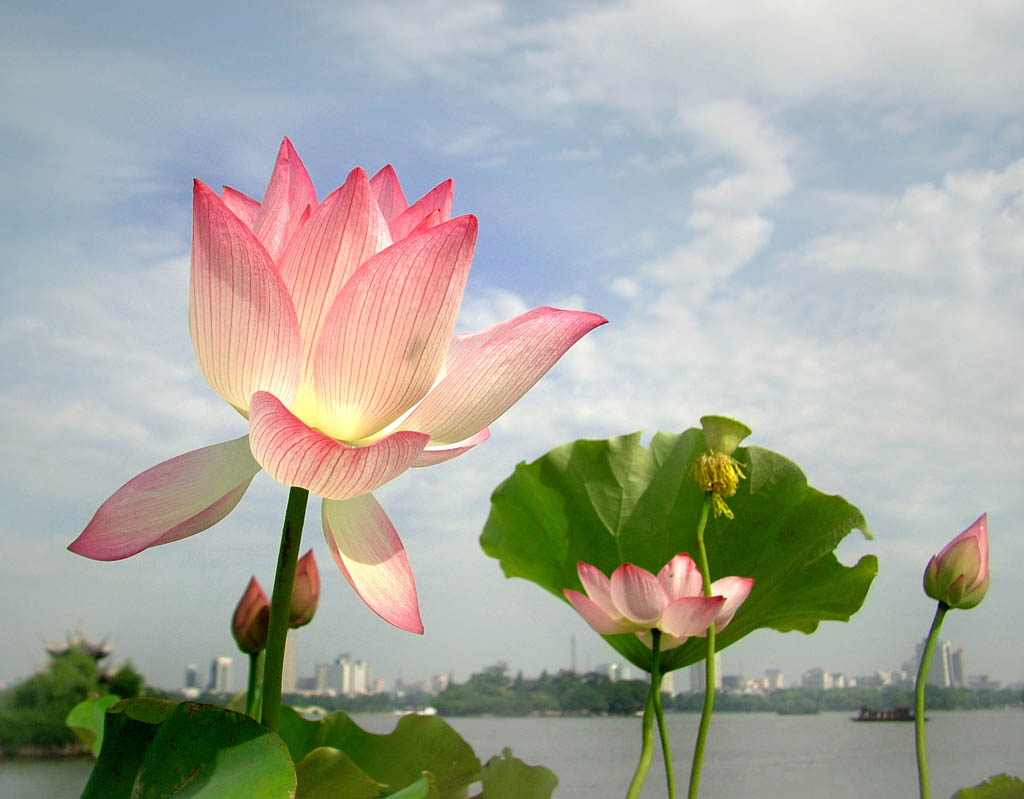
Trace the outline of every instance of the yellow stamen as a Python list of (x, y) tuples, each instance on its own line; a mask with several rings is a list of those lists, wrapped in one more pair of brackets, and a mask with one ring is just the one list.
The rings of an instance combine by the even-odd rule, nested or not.
[(715, 516), (724, 515), (728, 518), (735, 518), (724, 499), (735, 495), (740, 479), (745, 477), (741, 464), (730, 456), (720, 453), (707, 452), (701, 455), (695, 466), (695, 475), (702, 492), (713, 494), (713, 507)]

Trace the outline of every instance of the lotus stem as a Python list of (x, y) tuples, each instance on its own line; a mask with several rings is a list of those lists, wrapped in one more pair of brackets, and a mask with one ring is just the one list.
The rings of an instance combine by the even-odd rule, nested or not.
[(259, 721), (262, 707), (262, 694), (263, 668), (265, 657), (265, 649), (249, 654), (249, 664), (248, 681), (246, 697), (246, 714), (255, 720)]
[(649, 769), (653, 754), (653, 719), (656, 712), (656, 703), (660, 690), (661, 679), (658, 664), (660, 653), (660, 641), (661, 631), (657, 629), (652, 629), (652, 652), (653, 664), (651, 674), (651, 687), (645, 707), (642, 722), (642, 747), (640, 757), (633, 777), (626, 795), (626, 799), (638, 799)]
[[(705, 671), (705, 695), (703, 709), (694, 751), (689, 784), (688, 799), (698, 799), (699, 784), (707, 736), (714, 705), (715, 691), (715, 670), (714, 665), (715, 643), (715, 628), (713, 623), (708, 627), (707, 636)], [(704, 533), (713, 498), (712, 493), (705, 493), (697, 529), (698, 564), (701, 571), (703, 582), (703, 592), (706, 597), (711, 597), (711, 581), (708, 560), (704, 540)]]
[(278, 729), (280, 716), (284, 652), (289, 624), (290, 608), (307, 502), (309, 493), (307, 489), (292, 487), (288, 499), (271, 602), (268, 637), (264, 667), (262, 723), (274, 732)]
[(925, 732), (925, 689), (931, 661), (938, 638), (938, 633), (945, 615), (950, 606), (939, 600), (927, 638), (918, 672), (915, 689), (915, 739), (919, 784), (920, 799), (930, 799), (930, 793)]
[[(659, 657), (655, 656), (651, 676), (655, 716), (657, 721), (664, 763), (667, 787), (668, 799), (675, 799), (676, 793), (674, 774), (669, 738), (665, 721), (661, 697), (661, 685), (663, 676), (660, 671)], [(654, 640), (652, 651), (657, 652), (660, 641), (661, 631), (655, 628), (651, 633)]]

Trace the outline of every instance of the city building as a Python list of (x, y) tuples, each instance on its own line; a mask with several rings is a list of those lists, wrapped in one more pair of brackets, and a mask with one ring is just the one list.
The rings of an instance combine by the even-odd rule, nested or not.
[[(690, 692), (695, 693), (703, 693), (706, 685), (706, 664), (703, 660), (693, 664), (689, 667), (690, 685)], [(723, 687), (723, 678), (721, 658), (720, 654), (716, 653), (714, 657), (715, 679), (715, 689), (720, 691)]]
[(206, 688), (207, 692), (212, 693), (230, 693), (232, 689), (231, 669), (233, 661), (231, 657), (217, 657), (211, 661), (209, 681)]

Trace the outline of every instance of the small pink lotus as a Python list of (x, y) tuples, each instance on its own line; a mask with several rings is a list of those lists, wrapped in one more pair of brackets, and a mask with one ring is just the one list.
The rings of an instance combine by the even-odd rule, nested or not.
[(312, 548), (298, 560), (291, 600), (289, 620), (289, 627), (298, 628), (308, 624), (313, 618), (317, 608), (320, 594), (320, 578), (313, 551)]
[(968, 609), (977, 606), (986, 594), (990, 584), (989, 563), (989, 546), (987, 528), (987, 514), (983, 514), (975, 522), (946, 545), (941, 552), (931, 558), (924, 573), (924, 590), (929, 597), (945, 603), (951, 608)]
[(270, 608), (269, 598), (254, 575), (250, 580), (244, 593), (236, 607), (232, 621), (232, 633), (240, 650), (245, 653), (252, 654), (264, 650), (267, 642)]
[(587, 595), (568, 589), (564, 589), (565, 596), (592, 628), (602, 636), (634, 632), (649, 648), (652, 644), (651, 629), (659, 629), (663, 634), (660, 647), (663, 651), (677, 647), (693, 636), (704, 636), (713, 622), (716, 632), (725, 628), (751, 591), (754, 579), (731, 576), (714, 581), (711, 585), (712, 597), (703, 596), (701, 573), (690, 556), (684, 553), (675, 556), (662, 568), (656, 577), (645, 569), (627, 563), (617, 568), (610, 579), (594, 566), (581, 562), (577, 564), (578, 574)]
[(512, 405), (582, 336), (607, 320), (593, 313), (538, 308), (476, 334), (452, 336), (474, 250), (478, 220), (470, 215), (451, 218), (452, 182), (446, 181), (409, 206), (393, 169), (387, 165), (371, 179), (359, 168), (352, 170), (343, 186), (318, 203), (310, 177), (287, 138), (282, 144), (262, 203), (227, 187), (220, 196), (200, 181), (195, 181), (189, 322), (197, 362), (210, 385), (248, 421), (248, 435), (172, 458), (135, 477), (110, 497), (68, 549), (96, 560), (114, 560), (203, 531), (222, 519), (235, 507), (260, 468), (285, 485), (305, 488), (323, 498), (322, 517), (327, 543), (341, 571), (364, 601), (387, 621), (410, 631), (423, 632), (415, 586), (403, 545), (392, 524), (370, 493), (411, 467), (437, 464), (455, 457), (487, 439), (489, 425)]

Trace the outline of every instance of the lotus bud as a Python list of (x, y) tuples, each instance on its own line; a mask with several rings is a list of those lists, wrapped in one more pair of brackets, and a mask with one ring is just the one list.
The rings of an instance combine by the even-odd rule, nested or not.
[(312, 620), (318, 605), (320, 590), (320, 579), (312, 548), (298, 560), (291, 601), (289, 621), (289, 627), (296, 628), (306, 625)]
[(235, 610), (232, 622), (232, 633), (240, 650), (245, 653), (251, 654), (259, 652), (266, 647), (270, 612), (270, 604), (267, 596), (256, 578), (252, 577)]
[(986, 594), (989, 586), (989, 551), (987, 527), (987, 514), (983, 514), (972, 525), (957, 536), (939, 553), (931, 558), (926, 568), (923, 581), (925, 593), (930, 597), (944, 603), (951, 608), (969, 609), (979, 604)]
[(750, 428), (736, 420), (721, 416), (703, 416), (700, 421), (703, 429), (707, 451), (700, 456), (696, 465), (696, 479), (702, 491), (712, 495), (715, 516), (724, 515), (731, 519), (734, 515), (724, 500), (735, 495), (740, 480), (745, 476), (740, 463), (731, 457), (741, 441), (751, 433)]

